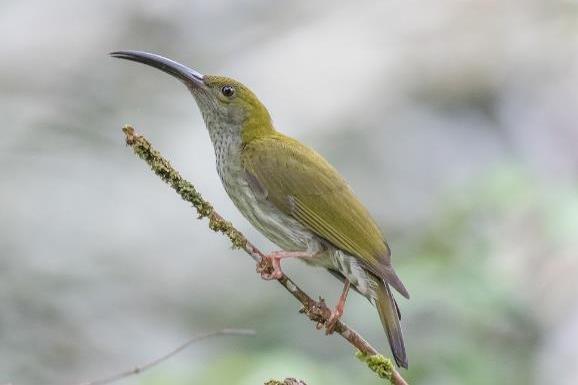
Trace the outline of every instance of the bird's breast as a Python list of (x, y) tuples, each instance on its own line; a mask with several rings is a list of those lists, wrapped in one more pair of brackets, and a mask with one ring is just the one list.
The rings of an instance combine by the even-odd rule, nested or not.
[(265, 236), (284, 250), (316, 252), (324, 247), (314, 233), (307, 229), (294, 219), (281, 211), (270, 202), (267, 197), (257, 193), (252, 190), (241, 162), (241, 143), (233, 141), (214, 142), (217, 170), (227, 194), (246, 219)]

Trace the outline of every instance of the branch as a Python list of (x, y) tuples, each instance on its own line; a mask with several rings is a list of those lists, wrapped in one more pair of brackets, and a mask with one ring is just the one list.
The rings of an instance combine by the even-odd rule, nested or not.
[(103, 385), (115, 382), (130, 376), (142, 373), (158, 365), (184, 350), (194, 343), (211, 337), (227, 335), (255, 335), (254, 330), (240, 329), (224, 329), (219, 331), (202, 334), (194, 337), (170, 352), (143, 365), (130, 370), (97, 380), (79, 384), (82, 385)]
[[(264, 254), (246, 239), (244, 235), (215, 211), (211, 204), (200, 195), (192, 184), (183, 178), (158, 151), (154, 149), (148, 140), (136, 132), (133, 127), (127, 125), (122, 129), (126, 137), (126, 142), (140, 158), (146, 161), (154, 173), (173, 188), (184, 200), (190, 203), (196, 208), (199, 220), (206, 216), (209, 220), (209, 227), (214, 231), (223, 233), (229, 238), (234, 248), (242, 249), (252, 257), (260, 266), (264, 266), (266, 270), (273, 271), (268, 259), (263, 258)], [(331, 312), (321, 297), (317, 302), (302, 290), (289, 278), (284, 273), (277, 281), (299, 301), (303, 306), (300, 312), (316, 323), (316, 327), (320, 329), (329, 319)], [(360, 352), (363, 357), (377, 356), (378, 352), (359, 334), (340, 320), (335, 325), (334, 331), (345, 339)], [(369, 367), (379, 375), (383, 372), (393, 385), (408, 385), (397, 371), (391, 360), (383, 358), (379, 369), (385, 369), (379, 372), (368, 363)]]

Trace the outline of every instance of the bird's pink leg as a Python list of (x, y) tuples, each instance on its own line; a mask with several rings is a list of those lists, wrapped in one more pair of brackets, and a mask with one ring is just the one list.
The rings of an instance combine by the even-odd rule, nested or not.
[[(258, 264), (257, 270), (261, 275), (262, 279), (269, 280), (278, 279), (283, 276), (280, 263), (281, 259), (290, 258), (309, 258), (314, 256), (315, 254), (302, 251), (275, 251), (271, 253), (263, 256), (261, 261)], [(264, 264), (266, 260), (270, 261), (273, 268), (273, 271), (270, 273), (266, 271)]]
[(345, 279), (344, 287), (341, 295), (335, 308), (332, 312), (330, 317), (326, 323), (326, 334), (328, 335), (333, 333), (335, 326), (337, 322), (340, 318), (344, 311), (344, 308), (348, 293), (351, 285), (349, 280)]

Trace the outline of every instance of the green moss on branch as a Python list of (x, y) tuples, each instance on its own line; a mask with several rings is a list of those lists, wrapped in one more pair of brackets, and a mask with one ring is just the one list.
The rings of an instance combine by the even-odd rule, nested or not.
[(303, 381), (292, 378), (286, 378), (284, 381), (272, 380), (267, 381), (264, 385), (307, 385)]
[(368, 355), (364, 353), (358, 351), (355, 355), (361, 361), (367, 364), (367, 366), (381, 378), (388, 379), (392, 384), (396, 384), (392, 378), (395, 371), (394, 365), (390, 359), (383, 356), (379, 354), (375, 355)]
[(246, 238), (228, 222), (215, 212), (211, 204), (203, 198), (193, 185), (182, 177), (158, 151), (154, 149), (148, 140), (142, 136), (136, 133), (133, 127), (127, 125), (122, 129), (126, 136), (126, 143), (133, 148), (136, 155), (145, 160), (155, 174), (168, 184), (180, 195), (182, 199), (190, 203), (195, 207), (199, 218), (209, 217), (209, 227), (214, 231), (225, 234), (231, 241), (234, 248), (245, 248), (247, 243)]

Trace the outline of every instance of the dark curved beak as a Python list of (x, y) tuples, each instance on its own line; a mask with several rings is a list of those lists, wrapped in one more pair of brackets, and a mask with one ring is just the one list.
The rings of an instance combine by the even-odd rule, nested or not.
[(186, 66), (167, 58), (155, 54), (139, 51), (116, 51), (109, 54), (113, 57), (124, 59), (141, 63), (154, 67), (175, 77), (182, 81), (188, 86), (204, 87), (203, 75), (196, 71)]

